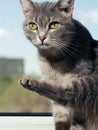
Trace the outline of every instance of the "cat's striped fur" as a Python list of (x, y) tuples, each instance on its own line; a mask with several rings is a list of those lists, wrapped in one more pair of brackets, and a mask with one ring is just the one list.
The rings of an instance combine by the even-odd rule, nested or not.
[[(74, 5), (74, 0), (60, 0), (57, 2), (51, 2), (37, 3), (30, 0), (20, 0), (25, 15), (24, 30), (26, 36), (38, 49), (39, 58), (39, 62), (42, 72), (43, 76), (41, 81), (37, 81), (32, 78), (27, 76), (23, 76), (20, 80), (21, 85), (30, 90), (36, 92), (53, 100), (54, 101), (53, 108), (53, 113), (55, 120), (56, 126), (56, 130), (98, 130), (98, 73), (97, 69), (98, 63), (97, 58), (98, 46), (98, 42), (93, 39), (87, 29), (77, 21), (72, 18), (73, 7)], [(37, 30), (32, 30), (28, 27), (30, 22), (36, 23), (38, 27)], [(59, 27), (53, 30), (49, 29), (50, 24), (54, 22), (59, 23)], [(44, 37), (42, 41), (42, 36)]]

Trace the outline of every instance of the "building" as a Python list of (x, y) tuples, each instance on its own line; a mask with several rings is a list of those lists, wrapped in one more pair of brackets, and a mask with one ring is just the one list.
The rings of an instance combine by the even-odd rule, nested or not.
[(23, 74), (24, 72), (24, 60), (22, 59), (14, 59), (4, 58), (0, 58), (0, 75), (3, 74)]

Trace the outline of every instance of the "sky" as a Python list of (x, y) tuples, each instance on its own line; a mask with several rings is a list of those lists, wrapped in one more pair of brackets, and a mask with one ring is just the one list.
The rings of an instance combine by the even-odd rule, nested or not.
[[(22, 10), (19, 0), (6, 0), (8, 1), (1, 0), (0, 3), (0, 57), (15, 58), (23, 58), (25, 62), (25, 73), (27, 74), (36, 73), (40, 73), (40, 68), (38, 64), (37, 51), (37, 50), (26, 38), (23, 31), (22, 26), (24, 19), (25, 18), (23, 13)], [(98, 0), (75, 0), (75, 6), (74, 10), (73, 17), (81, 22), (90, 32), (95, 39), (98, 39)], [(47, 0), (33, 0), (36, 2), (44, 2)]]

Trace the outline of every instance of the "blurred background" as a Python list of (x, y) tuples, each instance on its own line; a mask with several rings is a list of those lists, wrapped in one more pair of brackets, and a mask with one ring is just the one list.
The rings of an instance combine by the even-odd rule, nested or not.
[[(2, 0), (4, 1), (0, 1), (0, 112), (49, 112), (52, 110), (50, 100), (46, 99), (48, 98), (41, 97), (37, 94), (24, 89), (18, 83), (19, 77), (23, 74), (31, 75), (39, 80), (41, 76), (40, 66), (39, 68), (37, 57), (37, 51), (35, 47), (26, 39), (22, 29), (22, 24), (24, 20), (24, 16), (20, 5), (19, 0), (10, 0), (6, 1)], [(88, 28), (92, 35), (95, 39), (98, 39), (98, 0), (92, 1), (86, 0), (78, 1), (80, 0), (75, 0), (75, 6), (74, 13), (73, 15), (75, 19), (77, 19)], [(36, 2), (43, 2), (46, 0), (33, 0)]]

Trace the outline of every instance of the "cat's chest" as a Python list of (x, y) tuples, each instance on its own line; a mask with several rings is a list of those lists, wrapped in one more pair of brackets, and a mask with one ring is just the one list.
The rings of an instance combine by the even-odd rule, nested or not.
[(39, 59), (39, 63), (42, 73), (42, 79), (49, 83), (49, 82), (55, 84), (57, 84), (62, 81), (62, 74), (60, 73), (49, 64), (49, 62), (46, 62), (48, 61), (42, 58)]

